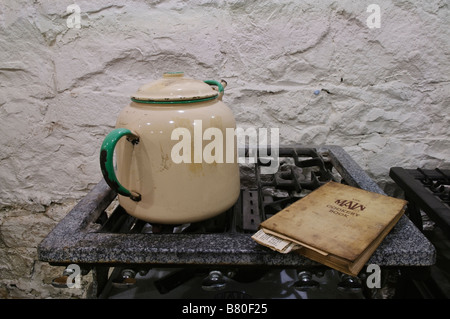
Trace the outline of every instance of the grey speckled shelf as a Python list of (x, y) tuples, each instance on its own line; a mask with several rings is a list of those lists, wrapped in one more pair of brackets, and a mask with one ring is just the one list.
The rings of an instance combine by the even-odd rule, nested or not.
[[(87, 265), (100, 265), (111, 266), (127, 264), (163, 265), (182, 266), (190, 265), (221, 266), (253, 266), (302, 267), (317, 266), (317, 263), (294, 253), (285, 255), (273, 251), (254, 242), (249, 234), (236, 232), (232, 233), (197, 234), (193, 233), (167, 234), (152, 234), (140, 233), (134, 234), (100, 233), (91, 226), (117, 195), (102, 180), (87, 194), (47, 236), (38, 247), (39, 260), (56, 265), (67, 265), (73, 263)], [(434, 247), (406, 216), (403, 216), (377, 249), (368, 262), (383, 266), (429, 266), (434, 264), (436, 253)], [(313, 147), (331, 162), (335, 168), (348, 184), (379, 193), (384, 193), (377, 185), (340, 146), (306, 146)], [(292, 147), (306, 147), (304, 146), (288, 146)]]

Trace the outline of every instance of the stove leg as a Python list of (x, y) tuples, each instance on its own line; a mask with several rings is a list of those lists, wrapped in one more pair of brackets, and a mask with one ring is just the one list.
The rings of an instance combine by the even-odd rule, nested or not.
[(405, 267), (401, 269), (401, 275), (399, 279), (399, 284), (396, 293), (395, 299), (446, 299), (448, 296), (443, 295), (438, 283), (433, 280), (432, 273), (432, 269), (430, 266), (418, 267), (410, 266), (412, 267)]
[(92, 272), (92, 285), (89, 293), (88, 298), (92, 299), (96, 299), (99, 298), (105, 287), (108, 281), (108, 277), (109, 269), (111, 267), (105, 266), (95, 266), (97, 267), (93, 267)]
[(416, 205), (414, 201), (407, 197), (405, 198), (408, 202), (408, 204), (407, 208), (406, 213), (410, 219), (420, 231), (423, 231), (423, 223), (420, 208)]

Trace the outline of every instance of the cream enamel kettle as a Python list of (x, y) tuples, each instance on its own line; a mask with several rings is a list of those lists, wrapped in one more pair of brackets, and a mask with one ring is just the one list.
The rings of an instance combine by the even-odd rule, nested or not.
[[(185, 77), (183, 73), (164, 73), (162, 78), (141, 87), (131, 98), (131, 103), (121, 111), (116, 122), (116, 128), (107, 135), (102, 144), (100, 155), (100, 164), (102, 173), (109, 186), (118, 193), (119, 203), (127, 213), (139, 219), (153, 223), (164, 224), (182, 224), (200, 221), (213, 217), (227, 210), (236, 202), (240, 191), (240, 182), (235, 133), (235, 120), (230, 108), (221, 101), (225, 85), (217, 81), (201, 81)], [(114, 153), (117, 168), (114, 167)]]

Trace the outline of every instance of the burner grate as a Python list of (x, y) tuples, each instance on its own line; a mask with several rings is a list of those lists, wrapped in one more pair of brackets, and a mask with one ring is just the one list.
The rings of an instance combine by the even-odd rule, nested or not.
[(426, 187), (441, 200), (444, 204), (450, 204), (450, 176), (446, 173), (438, 168), (434, 170), (430, 171), (426, 171), (420, 168), (416, 169), (424, 176), (420, 180), (423, 184)]
[(390, 171), (391, 178), (404, 190), (405, 198), (409, 203), (407, 213), (416, 226), (423, 231), (423, 224), (421, 211), (425, 212), (447, 235), (450, 239), (450, 170), (432, 169), (406, 169), (399, 167), (393, 167)]

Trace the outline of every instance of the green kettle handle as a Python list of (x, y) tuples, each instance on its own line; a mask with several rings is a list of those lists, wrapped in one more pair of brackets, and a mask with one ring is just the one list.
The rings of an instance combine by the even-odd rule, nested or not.
[(204, 80), (203, 82), (209, 85), (216, 85), (218, 88), (219, 95), (220, 94), (224, 92), (224, 87), (222, 83), (218, 81), (214, 80)]
[(115, 191), (119, 194), (130, 198), (135, 201), (141, 201), (141, 196), (138, 192), (130, 191), (120, 184), (115, 173), (113, 161), (114, 151), (116, 145), (120, 138), (124, 136), (130, 136), (128, 140), (135, 144), (139, 143), (139, 136), (135, 133), (128, 129), (122, 128), (116, 128), (107, 135), (104, 140), (101, 147), (100, 156), (100, 165), (103, 176), (107, 184)]

